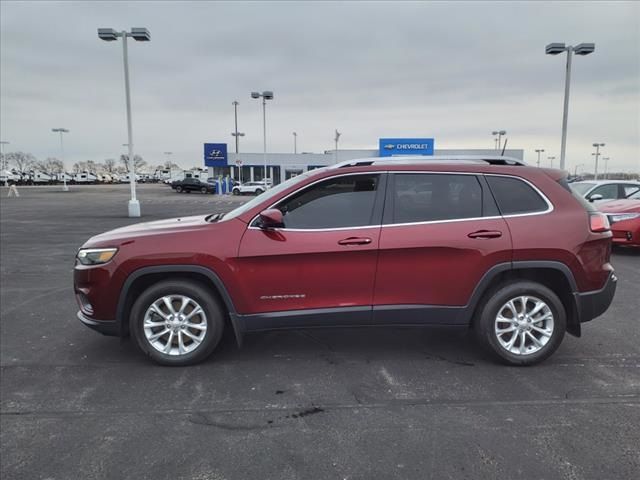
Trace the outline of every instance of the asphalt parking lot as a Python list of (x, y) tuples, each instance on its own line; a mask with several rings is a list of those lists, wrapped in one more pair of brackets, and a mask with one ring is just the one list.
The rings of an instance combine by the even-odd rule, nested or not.
[[(132, 342), (101, 336), (78, 323), (72, 287), (73, 258), (77, 247), (93, 234), (138, 221), (126, 218), (127, 185), (72, 187), (68, 194), (56, 187), (20, 188), (21, 198), (6, 198), (6, 189), (1, 189), (0, 257), (1, 475), (2, 479), (166, 479), (394, 479), (454, 478), (471, 479), (640, 479), (640, 253), (618, 250), (612, 258), (620, 279), (614, 304), (604, 316), (584, 326), (581, 340), (568, 335), (555, 355), (539, 367), (515, 368), (497, 365), (476, 347), (469, 332), (434, 329), (384, 329), (283, 332), (250, 335), (240, 351), (228, 336), (218, 352), (202, 365), (186, 368), (157, 367), (136, 351)], [(228, 210), (248, 198), (174, 193), (164, 185), (140, 185), (143, 221)]]

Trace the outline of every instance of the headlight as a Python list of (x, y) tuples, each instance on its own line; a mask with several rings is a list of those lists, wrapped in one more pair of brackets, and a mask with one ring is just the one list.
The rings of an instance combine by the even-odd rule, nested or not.
[(629, 213), (625, 214), (620, 214), (610, 215), (611, 222), (617, 222), (635, 219), (640, 217), (640, 213)]
[(112, 259), (115, 255), (117, 251), (117, 248), (96, 248), (92, 249), (91, 248), (87, 249), (80, 249), (77, 254), (77, 258), (80, 263), (84, 265), (98, 265), (106, 263)]

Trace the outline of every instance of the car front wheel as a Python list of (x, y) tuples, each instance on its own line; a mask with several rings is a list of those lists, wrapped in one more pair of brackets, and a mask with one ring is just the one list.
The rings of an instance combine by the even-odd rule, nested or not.
[(201, 193), (206, 194), (208, 190), (207, 189), (206, 187), (203, 187), (200, 189)]
[(221, 339), (224, 327), (224, 310), (212, 296), (199, 283), (183, 280), (169, 280), (155, 284), (143, 292), (133, 305), (130, 317), (130, 330), (139, 348), (156, 362), (163, 365), (180, 366), (190, 365), (203, 361), (211, 354)]
[(512, 365), (532, 365), (540, 362), (549, 357), (559, 346), (564, 336), (566, 328), (566, 314), (563, 304), (555, 293), (543, 285), (533, 282), (520, 281), (498, 288), (486, 300), (475, 325), (476, 334), (481, 344), (503, 362)]
[(232, 190), (232, 194), (237, 196), (238, 195), (240, 194), (240, 190), (236, 188)]

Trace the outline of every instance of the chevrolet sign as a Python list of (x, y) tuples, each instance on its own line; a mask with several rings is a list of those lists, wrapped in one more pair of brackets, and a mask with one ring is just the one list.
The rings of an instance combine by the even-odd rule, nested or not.
[(399, 155), (433, 155), (434, 151), (434, 138), (409, 138), (381, 138), (379, 141), (379, 156), (383, 157)]

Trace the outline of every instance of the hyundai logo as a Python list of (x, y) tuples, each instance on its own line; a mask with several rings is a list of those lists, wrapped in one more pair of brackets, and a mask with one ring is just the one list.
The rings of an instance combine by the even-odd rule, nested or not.
[(210, 158), (218, 158), (222, 156), (222, 154), (221, 150), (214, 150), (216, 149), (212, 150), (211, 151), (209, 155)]

